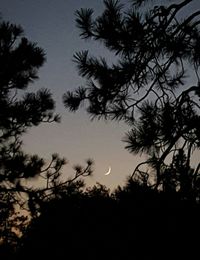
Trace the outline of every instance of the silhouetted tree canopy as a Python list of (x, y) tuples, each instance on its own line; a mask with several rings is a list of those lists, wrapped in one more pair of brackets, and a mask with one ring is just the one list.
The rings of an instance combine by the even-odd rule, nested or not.
[[(158, 189), (166, 189), (165, 184), (171, 186), (171, 190), (181, 191), (184, 197), (194, 191), (193, 198), (199, 200), (199, 173), (200, 163), (191, 166), (192, 155), (200, 148), (200, 123), (199, 111), (200, 105), (199, 101), (200, 95), (199, 74), (200, 56), (199, 47), (200, 41), (199, 22), (200, 10), (191, 11), (190, 6), (193, 0), (171, 1), (162, 1), (160, 5), (155, 1), (139, 1), (133, 0), (123, 5), (120, 1), (110, 0), (104, 0), (104, 12), (96, 18), (92, 9), (81, 9), (76, 12), (76, 21), (82, 39), (92, 40), (104, 45), (115, 57), (115, 62), (110, 65), (105, 58), (92, 56), (88, 50), (77, 52), (74, 56), (74, 60), (77, 66), (79, 74), (86, 79), (86, 85), (77, 88), (74, 92), (67, 91), (63, 98), (65, 107), (71, 111), (76, 111), (83, 102), (88, 112), (92, 118), (103, 118), (107, 120), (122, 120), (130, 125), (131, 129), (125, 136), (126, 147), (132, 154), (145, 154), (149, 157), (146, 162), (137, 166), (133, 174), (134, 178), (139, 175), (144, 181)], [(184, 163), (180, 168), (177, 161)], [(150, 171), (144, 170), (145, 163)], [(187, 187), (182, 183), (187, 181)]]
[[(103, 43), (118, 59), (113, 65), (109, 65), (105, 59), (91, 56), (88, 51), (81, 51), (74, 55), (80, 74), (87, 79), (86, 85), (64, 95), (65, 106), (72, 111), (76, 111), (84, 100), (89, 113), (94, 117), (115, 120), (123, 120), (133, 128), (125, 136), (126, 147), (132, 154), (148, 154), (148, 159), (137, 166), (133, 174), (127, 181), (124, 187), (119, 187), (112, 193), (104, 186), (98, 183), (94, 187), (85, 189), (85, 183), (78, 177), (91, 175), (93, 162), (87, 159), (86, 166), (75, 165), (73, 178), (62, 181), (61, 169), (66, 161), (54, 153), (48, 164), (40, 156), (27, 154), (23, 151), (22, 135), (32, 127), (45, 123), (58, 122), (60, 117), (54, 113), (55, 105), (50, 92), (45, 89), (31, 93), (27, 91), (29, 84), (37, 79), (38, 69), (43, 65), (45, 58), (44, 51), (24, 37), (22, 28), (0, 20), (0, 238), (0, 259), (17, 259), (38, 258), (95, 259), (194, 259), (198, 251), (199, 219), (200, 215), (199, 206), (200, 193), (199, 162), (193, 168), (191, 162), (193, 153), (199, 149), (200, 130), (199, 125), (199, 100), (200, 96), (199, 85), (199, 10), (189, 13), (192, 0), (170, 1), (162, 5), (156, 5), (155, 1), (139, 0), (132, 0), (127, 9), (120, 1), (104, 0), (105, 10), (99, 17), (93, 19), (93, 9), (82, 9), (76, 12), (77, 24), (81, 31), (81, 37)], [(39, 188), (25, 185), (37, 176), (44, 179), (45, 187)], [(21, 209), (26, 206), (32, 219), (27, 227), (27, 217), (16, 213), (17, 209)], [(16, 229), (22, 232), (21, 239), (17, 234)], [(12, 255), (13, 248), (18, 250)]]
[(71, 259), (79, 258), (88, 260), (93, 259), (114, 259), (118, 260), (129, 259), (185, 259), (182, 257), (187, 257), (193, 259), (198, 250), (198, 240), (195, 236), (199, 234), (199, 225), (197, 225), (200, 214), (197, 205), (180, 200), (176, 193), (171, 196), (165, 196), (166, 194), (142, 185), (136, 182), (130, 178), (124, 187), (119, 187), (111, 194), (107, 188), (102, 185), (98, 184), (92, 188), (85, 190), (80, 182), (74, 182), (72, 187), (70, 183), (61, 197), (52, 199), (42, 205), (41, 214), (37, 219), (35, 219), (26, 231), (21, 241), (21, 248), (16, 256), (22, 260), (30, 256), (34, 259), (39, 256), (46, 259), (51, 257)]
[[(1, 242), (9, 244), (15, 240), (17, 236), (13, 228), (20, 228), (21, 223), (27, 218), (16, 214), (18, 206), (23, 206), (25, 201), (29, 200), (29, 207), (34, 197), (34, 190), (25, 185), (25, 181), (40, 175), (44, 171), (45, 161), (36, 155), (29, 155), (22, 151), (22, 134), (28, 131), (29, 128), (37, 126), (43, 122), (59, 122), (59, 116), (54, 113), (55, 105), (50, 92), (46, 89), (41, 89), (35, 92), (27, 92), (28, 84), (34, 82), (38, 77), (38, 70), (43, 64), (45, 60), (45, 52), (35, 44), (31, 42), (24, 36), (23, 29), (19, 26), (1, 20), (0, 23), (0, 205), (0, 236)], [(54, 167), (54, 173), (58, 171), (64, 163), (64, 160), (54, 156), (54, 166), (52, 164), (52, 171)]]
[[(92, 172), (92, 161), (88, 160), (85, 167), (76, 165), (74, 169), (75, 173), (71, 179), (61, 180), (61, 168), (66, 162), (64, 158), (60, 158), (57, 154), (53, 154), (49, 163), (42, 158), (36, 155), (29, 155), (23, 151), (22, 140), (23, 134), (27, 132), (30, 128), (45, 123), (60, 122), (60, 116), (54, 113), (55, 104), (51, 94), (48, 89), (40, 89), (34, 92), (30, 92), (27, 90), (30, 83), (34, 83), (38, 76), (38, 70), (43, 64), (45, 60), (45, 53), (37, 44), (29, 41), (24, 35), (22, 27), (0, 20), (0, 245), (0, 258), (5, 259), (4, 251), (7, 252), (10, 247), (16, 244), (20, 234), (26, 226), (27, 222), (27, 214), (23, 216), (23, 210), (29, 210), (28, 217), (37, 217), (41, 204), (51, 196), (57, 196), (65, 186), (82, 176), (89, 176)], [(31, 182), (37, 177), (44, 182), (44, 187), (39, 188)]]

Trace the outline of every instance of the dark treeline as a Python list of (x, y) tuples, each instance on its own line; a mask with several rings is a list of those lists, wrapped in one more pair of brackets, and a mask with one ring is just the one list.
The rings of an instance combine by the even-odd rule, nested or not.
[[(23, 134), (31, 128), (41, 124), (59, 122), (60, 118), (55, 112), (55, 104), (51, 94), (46, 88), (35, 92), (28, 92), (28, 86), (38, 78), (38, 71), (45, 61), (44, 51), (24, 36), (22, 27), (0, 20), (0, 259), (7, 259), (63, 258), (72, 259), (195, 259), (198, 254), (198, 240), (200, 229), (200, 163), (191, 163), (195, 153), (200, 149), (200, 118), (199, 114), (200, 82), (199, 70), (200, 56), (199, 10), (189, 13), (192, 0), (165, 1), (165, 5), (157, 5), (157, 1), (139, 0), (132, 0), (126, 9), (119, 1), (105, 0), (103, 13), (94, 19), (93, 9), (81, 9), (76, 12), (76, 23), (81, 32), (80, 36), (84, 39), (97, 41), (102, 44), (118, 58), (115, 64), (108, 65), (105, 58), (97, 58), (90, 55), (89, 51), (81, 51), (73, 55), (80, 75), (86, 79), (86, 84), (73, 92), (67, 91), (63, 97), (64, 106), (71, 111), (75, 112), (83, 101), (88, 113), (94, 118), (121, 121), (130, 125), (130, 131), (125, 135), (126, 149), (133, 154), (145, 154), (147, 159), (138, 165), (123, 187), (117, 187), (112, 193), (104, 186), (100, 184), (90, 188), (85, 187), (83, 178), (93, 174), (93, 161), (88, 159), (85, 166), (74, 166), (74, 175), (71, 179), (63, 180), (61, 173), (65, 160), (54, 153), (49, 163), (39, 156), (26, 154), (23, 150), (22, 140)], [(30, 185), (35, 177), (43, 181), (44, 187), (40, 188)]]
[(30, 256), (34, 259), (39, 256), (44, 259), (52, 257), (71, 259), (170, 259), (186, 259), (184, 258), (193, 259), (198, 251), (198, 242), (199, 228), (198, 224), (200, 215), (199, 208), (197, 204), (182, 200), (176, 193), (170, 194), (153, 190), (129, 179), (124, 187), (116, 189), (111, 195), (105, 186), (99, 185), (85, 191), (82, 190), (80, 183), (75, 183), (63, 191), (61, 196), (53, 199), (49, 201), (42, 206), (40, 217), (34, 220), (26, 232), (21, 242), (22, 246), (18, 256), (21, 259), (26, 259)]

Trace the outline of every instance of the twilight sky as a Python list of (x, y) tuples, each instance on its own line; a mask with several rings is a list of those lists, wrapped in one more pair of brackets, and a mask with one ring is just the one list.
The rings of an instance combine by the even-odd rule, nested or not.
[[(41, 125), (29, 131), (24, 140), (24, 149), (31, 153), (36, 153), (50, 160), (50, 155), (55, 152), (67, 158), (69, 163), (62, 172), (69, 175), (73, 173), (72, 166), (77, 163), (85, 165), (85, 159), (90, 158), (94, 159), (95, 163), (95, 170), (92, 177), (87, 178), (87, 184), (92, 185), (98, 182), (105, 184), (109, 187), (113, 187), (123, 183), (127, 175), (131, 174), (136, 164), (136, 160), (124, 148), (125, 144), (121, 141), (125, 132), (128, 128), (123, 124), (100, 121), (91, 122), (88, 115), (83, 111), (79, 111), (75, 114), (67, 111), (62, 104), (62, 96), (66, 90), (73, 89), (85, 82), (79, 75), (72, 60), (73, 53), (83, 49), (89, 49), (93, 54), (105, 55), (103, 46), (97, 46), (91, 42), (86, 43), (79, 38), (79, 31), (75, 25), (75, 20), (74, 11), (82, 7), (89, 7), (94, 8), (96, 15), (103, 9), (103, 1), (99, 0), (0, 0), (0, 11), (3, 19), (19, 24), (24, 28), (25, 34), (28, 39), (35, 42), (45, 50), (47, 61), (44, 66), (40, 69), (39, 74), (40, 79), (29, 88), (29, 91), (43, 87), (50, 89), (56, 102), (56, 112), (62, 115), (62, 122), (58, 124)], [(110, 176), (103, 176), (109, 166), (113, 167)]]
[[(105, 56), (109, 58), (108, 54), (101, 45), (94, 44), (93, 42), (85, 42), (79, 38), (79, 31), (75, 25), (75, 20), (74, 11), (83, 7), (90, 7), (94, 9), (96, 15), (100, 14), (103, 9), (103, 0), (0, 0), (0, 12), (3, 19), (21, 25), (24, 29), (25, 35), (28, 39), (37, 43), (39, 47), (45, 49), (47, 61), (44, 66), (40, 69), (39, 74), (40, 79), (36, 82), (28, 89), (29, 91), (36, 90), (42, 87), (50, 89), (56, 102), (56, 112), (62, 116), (62, 122), (59, 124), (42, 125), (29, 131), (24, 138), (24, 149), (30, 153), (36, 153), (48, 160), (51, 154), (56, 152), (68, 159), (69, 163), (62, 171), (69, 176), (73, 173), (72, 166), (77, 163), (84, 165), (84, 160), (88, 158), (94, 159), (95, 163), (95, 170), (93, 176), (86, 179), (89, 186), (99, 182), (111, 188), (115, 187), (119, 184), (123, 184), (127, 176), (133, 172), (134, 168), (141, 159), (130, 154), (124, 148), (125, 144), (121, 140), (128, 128), (124, 123), (97, 121), (91, 122), (88, 115), (82, 109), (74, 114), (67, 111), (62, 104), (62, 96), (66, 90), (72, 90), (79, 86), (84, 84), (85, 80), (78, 76), (78, 73), (72, 60), (73, 54), (77, 51), (88, 49), (92, 54)], [(105, 176), (104, 175), (110, 165), (112, 168), (111, 175)], [(200, 1), (196, 0), (193, 8), (200, 7)], [(123, 0), (123, 2), (128, 2), (128, 0)]]

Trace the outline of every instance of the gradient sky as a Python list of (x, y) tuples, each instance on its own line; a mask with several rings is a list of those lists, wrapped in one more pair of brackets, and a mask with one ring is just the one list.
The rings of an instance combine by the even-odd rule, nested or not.
[[(90, 158), (94, 159), (95, 163), (95, 169), (93, 177), (87, 179), (88, 186), (99, 182), (111, 188), (115, 187), (119, 184), (123, 184), (127, 176), (133, 172), (134, 168), (141, 159), (130, 154), (124, 148), (125, 144), (121, 140), (128, 128), (124, 123), (97, 121), (91, 122), (88, 115), (82, 109), (74, 114), (67, 111), (62, 104), (62, 96), (66, 90), (72, 90), (85, 82), (79, 75), (72, 60), (73, 54), (77, 51), (88, 49), (93, 55), (102, 55), (110, 58), (108, 54), (101, 45), (97, 45), (91, 42), (85, 42), (79, 38), (79, 31), (75, 25), (75, 20), (74, 11), (82, 7), (89, 7), (94, 9), (96, 15), (100, 14), (103, 9), (103, 0), (0, 0), (0, 11), (3, 19), (21, 25), (24, 29), (26, 37), (30, 40), (35, 42), (46, 51), (47, 63), (40, 69), (39, 74), (40, 79), (29, 88), (29, 91), (45, 87), (50, 89), (56, 102), (56, 112), (62, 116), (62, 122), (58, 124), (42, 125), (29, 131), (24, 138), (24, 150), (30, 153), (36, 153), (48, 160), (51, 154), (56, 152), (62, 156), (66, 157), (69, 163), (63, 170), (64, 175), (72, 176), (73, 172), (72, 167), (75, 163), (84, 164), (85, 159)], [(104, 175), (110, 165), (112, 168), (111, 175), (105, 176)], [(193, 8), (200, 7), (200, 1), (196, 0)], [(129, 2), (125, 0), (122, 2)]]
[[(125, 132), (128, 128), (123, 124), (100, 121), (91, 122), (88, 115), (82, 110), (74, 114), (67, 111), (62, 104), (62, 96), (66, 90), (70, 90), (74, 89), (85, 82), (78, 74), (72, 59), (75, 52), (84, 49), (89, 49), (93, 54), (106, 55), (103, 47), (90, 42), (86, 43), (79, 38), (79, 31), (75, 25), (75, 20), (74, 11), (82, 7), (89, 7), (94, 8), (96, 14), (101, 13), (103, 6), (103, 1), (99, 0), (12, 0), (0, 0), (0, 11), (3, 19), (19, 24), (24, 28), (25, 34), (29, 40), (36, 42), (46, 51), (47, 63), (40, 69), (39, 74), (40, 79), (31, 86), (29, 90), (37, 89), (45, 87), (50, 89), (56, 102), (56, 112), (62, 115), (62, 122), (59, 124), (41, 125), (38, 127), (30, 130), (24, 138), (24, 149), (30, 153), (36, 153), (49, 160), (51, 154), (55, 152), (67, 158), (69, 163), (63, 171), (64, 174), (73, 175), (72, 166), (77, 163), (85, 165), (85, 159), (90, 158), (94, 159), (95, 163), (95, 170), (92, 178), (87, 178), (87, 183), (90, 185), (100, 182), (111, 188), (123, 183), (128, 175), (132, 172), (137, 162), (124, 148), (125, 144), (121, 141)], [(110, 176), (103, 176), (109, 166), (113, 167)]]

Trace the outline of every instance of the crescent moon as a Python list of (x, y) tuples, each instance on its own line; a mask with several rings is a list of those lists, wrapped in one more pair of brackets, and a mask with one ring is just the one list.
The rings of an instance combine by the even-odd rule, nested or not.
[(111, 167), (109, 165), (109, 168), (107, 172), (106, 171), (105, 175), (109, 175), (111, 171)]

